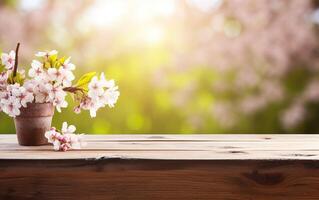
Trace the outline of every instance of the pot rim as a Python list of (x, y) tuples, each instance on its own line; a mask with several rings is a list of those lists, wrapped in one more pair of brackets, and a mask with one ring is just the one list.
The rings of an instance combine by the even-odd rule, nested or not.
[(48, 102), (44, 103), (29, 103), (28, 102), (27, 107), (21, 107), (20, 110), (20, 115), (16, 116), (15, 118), (29, 118), (42, 117), (46, 117), (53, 116), (54, 114), (54, 108), (55, 108), (52, 103), (47, 103)]

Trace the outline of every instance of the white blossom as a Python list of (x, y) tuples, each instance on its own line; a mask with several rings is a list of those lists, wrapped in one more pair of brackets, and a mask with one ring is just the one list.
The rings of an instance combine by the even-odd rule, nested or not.
[(7, 85), (8, 73), (7, 72), (3, 72), (1, 73), (0, 74), (0, 91), (5, 89)]
[(86, 145), (86, 143), (83, 138), (83, 134), (74, 134), (76, 127), (73, 125), (68, 126), (67, 122), (63, 122), (62, 128), (61, 132), (56, 129), (57, 128), (52, 127), (50, 130), (45, 132), (45, 136), (48, 140), (48, 142), (53, 144), (53, 149), (56, 151), (66, 151), (72, 149), (80, 149)]
[(63, 134), (72, 134), (76, 131), (76, 127), (73, 125), (68, 126), (67, 122), (63, 122), (61, 131), (62, 131)]
[(19, 115), (20, 115), (20, 109), (21, 105), (18, 98), (17, 98), (13, 96), (9, 96), (9, 98), (7, 99), (1, 99), (2, 106), (2, 110), (11, 117), (15, 117)]
[(59, 151), (61, 147), (61, 142), (59, 140), (55, 140), (53, 143), (53, 148), (55, 151)]
[(35, 56), (40, 57), (48, 57), (52, 55), (56, 55), (58, 52), (56, 50), (52, 50), (52, 51), (39, 52), (35, 54)]
[[(80, 104), (80, 108), (91, 111), (90, 112), (90, 116), (92, 117), (96, 117), (96, 113), (99, 108), (105, 107), (106, 104), (110, 107), (114, 107), (114, 105), (117, 101), (120, 94), (118, 90), (118, 88), (115, 84), (114, 80), (106, 80), (103, 72), (100, 76), (100, 79), (96, 76), (93, 77), (88, 85), (88, 97), (84, 99), (83, 100)], [(77, 111), (78, 113), (78, 108)]]
[(5, 53), (2, 53), (1, 56), (1, 60), (3, 65), (5, 65), (5, 68), (9, 70), (12, 70), (14, 66), (15, 60), (15, 53), (14, 51), (10, 51), (10, 53), (9, 54)]
[(67, 101), (66, 101), (63, 99), (56, 99), (53, 101), (53, 105), (55, 105), (58, 112), (61, 112), (61, 108), (66, 108), (68, 105)]
[(106, 90), (102, 97), (103, 97), (102, 99), (104, 100), (101, 100), (110, 107), (114, 107), (114, 105), (117, 101), (120, 94), (120, 92), (116, 89), (118, 89), (117, 85), (116, 87), (110, 88)]
[(60, 133), (56, 131), (56, 129), (52, 127), (50, 130), (45, 132), (45, 136), (48, 140), (49, 143), (54, 143), (54, 141), (58, 139), (61, 135)]
[(88, 92), (88, 96), (91, 98), (96, 98), (101, 95), (102, 95), (104, 91), (103, 88), (103, 84), (104, 82), (99, 81), (97, 77), (95, 77), (97, 76), (93, 77), (88, 86), (89, 90)]
[(50, 98), (49, 96), (49, 92), (46, 86), (47, 85), (42, 84), (38, 84), (37, 87), (37, 91), (35, 91), (35, 102), (38, 103), (44, 103), (49, 102)]
[(62, 68), (64, 67), (60, 67), (59, 71), (62, 73), (62, 84), (64, 87), (68, 87), (72, 85), (72, 82), (75, 78), (74, 74), (72, 73), (73, 72), (67, 69)]
[(37, 79), (40, 79), (42, 76), (44, 72), (43, 68), (43, 64), (36, 60), (33, 60), (31, 64), (31, 67), (28, 73), (29, 77)]
[(56, 81), (58, 83), (62, 83), (63, 79), (63, 72), (62, 74), (61, 70), (54, 68), (50, 68), (46, 71), (48, 71), (48, 77), (50, 81)]
[(23, 87), (19, 87), (18, 89), (12, 91), (12, 93), (15, 97), (19, 99), (21, 104), (23, 107), (27, 107), (27, 103), (31, 103), (34, 99), (33, 93), (30, 92), (26, 90), (27, 89)]
[(74, 70), (75, 69), (75, 65), (71, 63), (70, 62), (71, 57), (67, 58), (69, 59), (66, 59), (62, 65), (63, 69), (68, 70)]

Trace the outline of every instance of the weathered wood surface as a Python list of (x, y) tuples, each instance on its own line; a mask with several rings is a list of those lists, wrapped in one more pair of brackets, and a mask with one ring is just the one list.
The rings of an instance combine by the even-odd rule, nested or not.
[(319, 199), (319, 135), (156, 135), (122, 135), (86, 136), (88, 146), (82, 150), (65, 152), (53, 152), (51, 146), (29, 147), (18, 146), (15, 135), (0, 135), (0, 199), (131, 199), (135, 200), (146, 199), (227, 199), (231, 200), (288, 199)]

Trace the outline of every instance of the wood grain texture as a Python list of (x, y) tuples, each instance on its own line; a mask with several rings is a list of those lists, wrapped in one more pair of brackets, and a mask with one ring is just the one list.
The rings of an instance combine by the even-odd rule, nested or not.
[(0, 135), (0, 159), (76, 159), (80, 158), (87, 159), (112, 158), (143, 159), (155, 159), (174, 160), (178, 159), (189, 160), (257, 160), (271, 159), (312, 160), (319, 159), (318, 148), (319, 150), (319, 136), (315, 135), (105, 135), (101, 136), (91, 135), (86, 135), (87, 146), (79, 151), (71, 151), (62, 153), (52, 151), (52, 146), (47, 145), (35, 147), (18, 146), (15, 135)]
[(315, 135), (171, 135), (128, 135), (86, 136), (89, 145), (81, 151), (59, 152), (52, 152), (51, 146), (31, 147), (21, 147), (16, 144), (15, 135), (0, 135), (0, 199), (106, 199), (115, 200), (129, 199), (135, 200), (148, 199), (153, 200), (162, 199), (217, 199), (240, 200), (287, 199), (291, 200), (298, 199), (302, 200), (319, 199), (319, 136)]

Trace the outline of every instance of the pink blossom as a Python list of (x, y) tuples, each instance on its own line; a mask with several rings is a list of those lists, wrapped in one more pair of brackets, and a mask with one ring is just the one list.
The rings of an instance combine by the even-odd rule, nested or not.
[(62, 126), (62, 130), (61, 132), (57, 131), (57, 129), (53, 127), (48, 131), (45, 132), (45, 136), (48, 140), (48, 142), (53, 144), (53, 149), (56, 151), (66, 151), (72, 149), (80, 149), (86, 145), (86, 143), (83, 139), (83, 134), (74, 134), (76, 127), (73, 125), (68, 126), (67, 122), (64, 122)]
[(28, 75), (32, 78), (38, 79), (38, 80), (42, 78), (44, 72), (43, 68), (43, 64), (36, 60), (33, 60), (31, 64), (31, 67), (28, 73)]
[(15, 53), (14, 51), (10, 51), (10, 53), (8, 54), (6, 53), (2, 53), (1, 56), (1, 60), (3, 65), (5, 65), (5, 68), (8, 70), (12, 70), (15, 62)]
[(21, 114), (19, 109), (21, 106), (19, 99), (13, 96), (9, 96), (9, 98), (7, 99), (1, 99), (2, 108), (3, 112), (4, 112), (10, 116), (11, 117), (15, 117)]
[(35, 54), (35, 56), (40, 57), (46, 57), (46, 58), (52, 55), (56, 55), (58, 52), (56, 50), (52, 50), (52, 51), (39, 52)]

